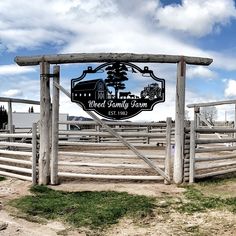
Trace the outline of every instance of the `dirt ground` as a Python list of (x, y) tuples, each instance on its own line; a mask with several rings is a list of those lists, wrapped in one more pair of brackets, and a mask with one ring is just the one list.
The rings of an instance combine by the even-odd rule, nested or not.
[[(222, 235), (220, 236), (236, 235), (236, 214), (226, 211), (209, 211), (202, 213), (195, 213), (191, 215), (181, 213), (163, 208), (162, 211), (158, 208), (154, 212), (152, 216), (139, 222), (135, 222), (130, 219), (124, 218), (117, 224), (108, 229), (101, 234), (104, 236), (149, 236), (190, 235)], [(0, 236), (54, 236), (58, 235), (71, 236), (81, 236), (102, 235), (92, 233), (87, 229), (75, 229), (61, 222), (53, 221), (39, 220), (40, 223), (31, 221), (8, 206), (7, 202), (12, 199), (29, 194), (30, 182), (15, 179), (8, 178), (4, 181), (0, 181)], [(72, 181), (64, 182), (57, 186), (50, 186), (54, 189), (68, 191), (105, 191), (109, 190), (116, 191), (124, 191), (128, 193), (158, 197), (171, 197), (177, 201), (182, 198), (184, 189), (175, 185), (164, 185), (163, 183), (134, 181), (133, 182), (125, 181), (101, 181), (76, 180)], [(236, 197), (236, 183), (224, 184), (218, 186), (212, 186), (208, 189), (210, 193), (217, 196)], [(151, 175), (154, 174), (147, 169), (141, 169), (134, 172), (127, 168), (122, 175), (126, 173)], [(136, 164), (143, 164), (143, 162), (138, 162), (131, 159), (116, 159), (111, 163)], [(81, 157), (74, 158), (70, 156), (59, 159), (62, 161), (80, 161), (87, 162), (92, 160)], [(98, 168), (85, 167), (78, 173), (91, 173), (98, 174)], [(117, 170), (105, 169), (101, 173), (110, 174), (114, 174), (121, 173)], [(111, 153), (127, 154), (127, 150), (110, 150)], [(145, 154), (151, 154), (156, 153), (156, 150), (149, 151), (145, 150)], [(107, 163), (107, 158), (99, 158), (99, 162), (102, 162)], [(107, 152), (107, 150), (99, 150), (99, 153)], [(159, 150), (159, 154), (163, 154), (163, 150)], [(161, 164), (159, 161), (153, 160), (157, 164)], [(92, 162), (98, 162), (95, 158)]]
[[(192, 215), (182, 214), (175, 212), (165, 212), (164, 208), (161, 213), (156, 211), (151, 218), (143, 219), (142, 222), (134, 222), (130, 219), (123, 219), (117, 224), (107, 230), (101, 235), (110, 236), (114, 235), (119, 236), (139, 236), (194, 235), (236, 235), (236, 214), (228, 212), (216, 211), (211, 211), (203, 213), (196, 213)], [(7, 224), (6, 229), (0, 230), (0, 236), (53, 236), (57, 235), (80, 236), (91, 235), (87, 229), (74, 229), (68, 225), (63, 224), (62, 222), (50, 221), (43, 221), (40, 223), (30, 222), (22, 217), (7, 206), (7, 202), (12, 199), (29, 194), (28, 190), (30, 186), (29, 182), (9, 178), (0, 182), (0, 199), (1, 203), (0, 218), (0, 222)], [(167, 185), (155, 183), (133, 183), (125, 182), (103, 183), (88, 181), (76, 181), (65, 183), (51, 188), (67, 191), (81, 191), (88, 190), (92, 191), (105, 190), (126, 191), (130, 193), (159, 197), (165, 195), (171, 196), (177, 199), (182, 196), (184, 189), (173, 185)], [(226, 186), (235, 195), (236, 189), (230, 186)], [(220, 191), (225, 186), (221, 186), (216, 189), (216, 193)], [(215, 191), (212, 186), (211, 191)]]

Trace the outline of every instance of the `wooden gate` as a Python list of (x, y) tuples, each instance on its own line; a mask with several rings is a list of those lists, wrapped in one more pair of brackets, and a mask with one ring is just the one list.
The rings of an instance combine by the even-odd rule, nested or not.
[[(109, 179), (147, 180), (165, 180), (165, 183), (169, 183), (171, 179), (171, 118), (168, 118), (166, 124), (160, 124), (159, 127), (162, 127), (159, 133), (143, 132), (118, 132), (110, 126), (115, 124), (113, 123), (109, 124), (101, 120), (92, 111), (86, 111), (93, 119), (98, 127), (97, 130), (84, 132), (83, 130), (77, 131), (70, 131), (62, 133), (58, 132), (58, 118), (56, 113), (58, 109), (57, 106), (59, 106), (58, 101), (54, 101), (53, 106), (53, 128), (52, 145), (53, 153), (51, 167), (51, 180), (54, 185), (58, 182), (58, 177), (84, 178)], [(151, 174), (141, 175), (134, 175), (108, 174), (74, 173), (63, 171), (58, 171), (58, 166), (64, 166), (66, 170), (65, 166), (71, 166), (91, 168), (100, 168), (127, 169), (131, 170), (136, 169), (145, 169), (146, 173), (149, 168)], [(132, 152), (129, 154), (107, 154), (105, 153), (101, 154), (84, 152), (69, 152), (64, 151), (54, 152), (59, 149), (61, 145), (68, 146), (72, 146), (77, 147), (81, 145), (85, 146), (96, 147), (106, 146), (106, 147), (111, 148), (123, 146)], [(145, 155), (136, 147), (141, 146), (147, 148), (151, 146), (150, 141), (148, 145), (148, 139), (152, 138), (162, 139), (162, 143), (165, 143), (165, 152), (161, 155)], [(108, 138), (115, 138), (115, 142), (103, 142), (81, 143), (81, 136), (87, 136), (87, 140), (94, 136), (98, 140), (105, 137)], [(58, 97), (59, 89), (70, 98), (70, 93), (63, 88), (55, 78), (54, 82), (53, 97)], [(134, 144), (125, 138), (138, 137), (140, 138), (145, 137), (147, 143), (146, 145)], [(70, 162), (66, 161), (58, 161), (58, 154), (61, 156), (73, 157)], [(87, 158), (98, 158), (104, 161), (99, 163), (94, 161), (84, 162), (82, 160)], [(68, 141), (70, 135), (80, 137), (80, 142), (72, 142)], [(66, 135), (68, 140), (60, 143), (58, 139), (58, 135), (53, 134)], [(113, 163), (115, 162), (107, 163), (108, 158), (119, 160), (119, 162)], [(157, 125), (152, 124), (151, 128), (158, 127)], [(137, 164), (137, 160), (142, 159), (141, 163)], [(130, 121), (127, 125), (131, 128), (131, 124)], [(156, 140), (155, 146), (157, 146), (158, 141)], [(98, 132), (98, 129), (103, 131)]]

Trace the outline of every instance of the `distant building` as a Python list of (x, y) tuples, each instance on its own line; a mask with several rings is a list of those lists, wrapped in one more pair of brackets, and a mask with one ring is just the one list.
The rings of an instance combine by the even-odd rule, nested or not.
[[(15, 132), (26, 132), (30, 130), (31, 130), (32, 126), (33, 123), (37, 123), (40, 119), (40, 113), (36, 113), (20, 112), (13, 112), (12, 115), (13, 126), (15, 127)], [(69, 114), (61, 113), (63, 114), (59, 114), (59, 121), (67, 121), (69, 116), (67, 115)], [(59, 130), (67, 130), (68, 125), (64, 124), (60, 124), (59, 126)]]

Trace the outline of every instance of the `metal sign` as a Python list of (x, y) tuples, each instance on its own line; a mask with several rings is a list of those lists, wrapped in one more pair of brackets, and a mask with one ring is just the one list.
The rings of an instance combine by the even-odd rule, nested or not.
[[(84, 70), (81, 76), (71, 80), (71, 101), (78, 103), (86, 110), (94, 111), (105, 118), (120, 120), (130, 118), (145, 110), (148, 111), (152, 110), (155, 104), (165, 101), (165, 80), (155, 76), (152, 70), (151, 70), (146, 66), (142, 69), (134, 64), (125, 62), (112, 62), (103, 64), (94, 69), (91, 66)], [(142, 77), (149, 77), (155, 80), (140, 89), (140, 91), (137, 91), (137, 86), (133, 83), (128, 83), (129, 78), (135, 77), (133, 75), (138, 73)], [(96, 73), (100, 73), (103, 74), (103, 78), (82, 80)]]

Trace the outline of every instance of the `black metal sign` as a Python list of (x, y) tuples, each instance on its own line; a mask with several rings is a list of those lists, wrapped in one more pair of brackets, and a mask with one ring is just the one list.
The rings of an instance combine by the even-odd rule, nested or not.
[[(71, 101), (81, 104), (84, 110), (89, 110), (97, 112), (100, 115), (106, 118), (120, 120), (130, 118), (145, 110), (152, 110), (155, 104), (165, 101), (165, 80), (155, 76), (152, 70), (151, 70), (146, 66), (142, 69), (134, 64), (125, 62), (112, 62), (103, 64), (94, 69), (90, 67), (86, 70), (84, 70), (81, 76), (71, 80)], [(136, 85), (134, 84), (129, 85), (129, 89), (127, 89), (127, 83), (130, 77), (131, 78), (133, 73), (139, 73), (143, 77), (151, 77), (154, 81), (143, 87), (140, 91), (136, 92)], [(106, 78), (90, 79), (82, 80), (86, 77), (92, 77), (88, 75), (96, 73), (103, 73)]]

